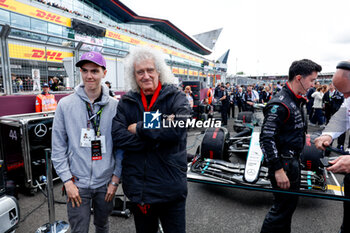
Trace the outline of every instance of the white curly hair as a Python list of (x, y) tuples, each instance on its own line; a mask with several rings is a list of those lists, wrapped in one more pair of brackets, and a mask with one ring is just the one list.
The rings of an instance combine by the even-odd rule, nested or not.
[(163, 86), (163, 84), (175, 84), (175, 79), (169, 67), (165, 64), (164, 54), (157, 50), (149, 47), (144, 46), (142, 47), (133, 47), (128, 55), (125, 59), (124, 63), (125, 79), (125, 83), (127, 84), (127, 88), (133, 90), (131, 91), (140, 92), (140, 89), (136, 81), (134, 65), (146, 60), (151, 59), (154, 61), (155, 67), (159, 75), (159, 80)]

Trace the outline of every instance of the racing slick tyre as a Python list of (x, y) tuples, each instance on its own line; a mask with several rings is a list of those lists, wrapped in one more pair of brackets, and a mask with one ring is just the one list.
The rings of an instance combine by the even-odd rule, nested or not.
[(242, 123), (251, 123), (253, 118), (253, 112), (250, 112), (246, 111), (244, 112), (239, 112), (237, 118), (237, 120), (240, 120), (244, 122)]
[(218, 159), (222, 160), (229, 161), (228, 156), (227, 149), (227, 145), (226, 141), (229, 137), (229, 133), (227, 129), (223, 127), (219, 127), (221, 128), (208, 128), (206, 131), (202, 141), (201, 148), (201, 157), (203, 158)]
[(302, 152), (300, 156), (301, 162), (305, 170), (313, 171), (317, 174), (321, 174), (322, 172), (322, 167), (323, 167), (320, 161), (320, 158), (324, 157), (323, 153), (325, 153), (322, 151), (317, 149), (313, 143), (311, 143), (313, 140), (312, 135), (311, 137), (308, 133), (306, 136), (306, 142)]
[(245, 111), (246, 112), (239, 112), (237, 118), (234, 123), (233, 126), (234, 131), (238, 133), (242, 131), (246, 128), (245, 123), (251, 123), (253, 118), (253, 114), (254, 113)]

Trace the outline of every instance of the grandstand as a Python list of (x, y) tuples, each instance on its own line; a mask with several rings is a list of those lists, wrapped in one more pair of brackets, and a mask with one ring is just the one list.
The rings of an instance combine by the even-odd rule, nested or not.
[(123, 66), (123, 60), (133, 46), (151, 46), (164, 52), (166, 61), (178, 82), (189, 80), (200, 80), (207, 84), (212, 84), (225, 79), (226, 71), (216, 69), (219, 64), (209, 60), (205, 57), (210, 54), (211, 50), (196, 39), (188, 35), (169, 21), (165, 19), (159, 19), (138, 15), (120, 1), (106, 0), (101, 1), (59, 0), (1, 0), (0, 5), (0, 53), (1, 57), (0, 76), (0, 95), (34, 94), (40, 91), (33, 84), (34, 73), (40, 75), (40, 83), (51, 83), (55, 80), (59, 81), (60, 91), (69, 91), (80, 82), (80, 73), (73, 65), (83, 52), (92, 50), (101, 52), (106, 56), (108, 73), (105, 79), (112, 83), (112, 89), (119, 91), (125, 91)]

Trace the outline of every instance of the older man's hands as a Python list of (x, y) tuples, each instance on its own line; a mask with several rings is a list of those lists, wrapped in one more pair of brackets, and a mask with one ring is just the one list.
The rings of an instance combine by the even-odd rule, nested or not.
[(133, 134), (136, 134), (136, 129), (137, 123), (134, 123), (128, 126), (128, 131)]
[(343, 155), (345, 156), (341, 156), (334, 160), (328, 162), (333, 165), (329, 167), (328, 166), (327, 170), (336, 173), (350, 173), (350, 155)]
[(329, 135), (322, 135), (318, 137), (317, 137), (314, 142), (317, 149), (325, 150), (325, 147), (330, 146), (332, 142), (332, 137)]
[[(328, 162), (333, 165), (331, 166), (326, 169), (334, 173), (350, 173), (350, 155), (343, 155), (345, 156), (341, 156), (334, 160)], [(328, 135), (323, 135), (315, 139), (315, 144), (316, 148), (323, 150), (325, 150), (325, 147), (330, 146), (330, 145), (332, 141), (332, 137)]]

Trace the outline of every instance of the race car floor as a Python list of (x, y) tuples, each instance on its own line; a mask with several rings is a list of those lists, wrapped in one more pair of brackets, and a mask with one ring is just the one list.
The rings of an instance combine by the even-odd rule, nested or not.
[[(244, 233), (259, 232), (264, 218), (272, 203), (272, 195), (271, 193), (213, 186), (188, 182), (188, 194), (186, 210), (186, 228), (188, 233), (202, 233), (225, 232)], [(313, 198), (301, 197), (297, 208), (293, 217), (292, 228), (292, 233), (325, 233), (338, 232), (342, 219), (342, 202)], [(21, 221), (16, 232), (21, 233), (27, 233), (34, 232), (42, 225), (48, 222), (48, 207), (46, 199), (42, 193), (39, 192), (32, 196), (19, 195), (19, 202), (21, 214)], [(133, 217), (127, 218), (112, 216), (110, 218), (110, 233), (119, 232), (124, 233), (135, 232)], [(188, 152), (194, 154), (197, 146), (199, 145), (202, 135), (199, 130), (189, 130), (188, 135)], [(66, 206), (63, 204), (55, 204), (56, 220), (62, 220), (67, 221)], [(62, 184), (59, 182), (55, 182), (54, 189), (55, 200), (60, 201), (65, 201), (65, 197), (61, 197), (61, 190)], [(227, 127), (231, 132), (233, 121), (231, 117)], [(91, 219), (90, 228), (90, 232), (94, 232), (93, 221)], [(318, 127), (310, 127), (310, 131), (318, 130)]]

